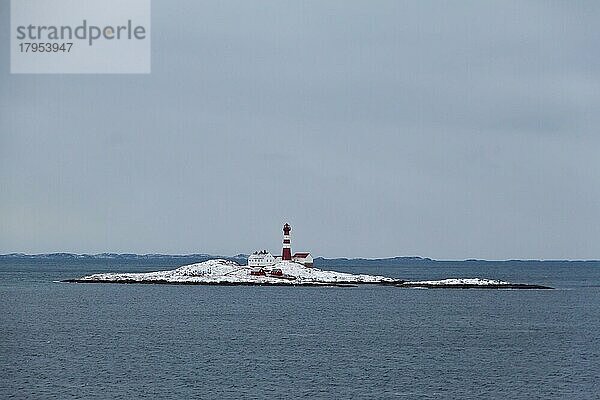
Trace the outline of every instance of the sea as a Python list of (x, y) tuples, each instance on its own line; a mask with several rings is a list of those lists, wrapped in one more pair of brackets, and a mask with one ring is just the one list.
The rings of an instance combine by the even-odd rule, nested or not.
[(600, 262), (477, 261), (388, 263), (353, 266), (351, 261), (331, 268), (343, 272), (376, 274), (405, 279), (437, 279), (455, 277), (478, 277), (552, 286), (554, 290), (414, 289), (384, 286), (340, 287), (196, 286), (117, 284), (72, 284), (57, 281), (98, 272), (146, 272), (182, 266), (182, 258), (112, 259), (48, 257), (32, 258), (0, 257), (0, 399), (240, 399), (245, 398), (376, 399), (600, 399)]

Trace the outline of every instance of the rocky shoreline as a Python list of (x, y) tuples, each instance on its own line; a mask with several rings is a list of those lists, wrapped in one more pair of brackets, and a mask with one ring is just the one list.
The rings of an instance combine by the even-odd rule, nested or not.
[[(291, 284), (288, 282), (230, 282), (226, 281), (220, 282), (177, 281), (159, 280), (143, 281), (128, 279), (102, 280), (76, 279), (68, 279), (60, 281), (62, 283), (104, 284), (135, 284), (158, 285), (191, 285), (214, 286), (288, 286), (325, 287), (356, 287), (359, 285), (355, 282), (337, 282), (333, 283), (327, 282), (320, 283), (316, 282), (306, 283), (299, 283)], [(364, 283), (364, 285), (378, 285), (393, 286), (396, 284), (388, 283)]]
[(553, 287), (531, 284), (515, 284), (511, 283), (479, 285), (475, 284), (426, 284), (411, 282), (405, 282), (394, 285), (397, 287), (406, 288), (416, 288), (439, 289), (544, 289), (542, 290), (550, 289), (554, 289)]
[(349, 282), (337, 282), (333, 283), (329, 282), (318, 283), (318, 282), (292, 284), (284, 282), (212, 282), (178, 281), (158, 280), (144, 281), (129, 279), (98, 280), (80, 279), (67, 279), (59, 282), (63, 283), (106, 284), (135, 284), (158, 285), (193, 285), (216, 286), (272, 286), (335, 287), (358, 287), (359, 285), (382, 286), (391, 286), (399, 288), (408, 288), (447, 289), (494, 289), (498, 290), (503, 289), (541, 289), (545, 290), (554, 288), (547, 286), (531, 284), (489, 284), (485, 285), (469, 284), (426, 284), (415, 282), (398, 281), (394, 282), (365, 283)]

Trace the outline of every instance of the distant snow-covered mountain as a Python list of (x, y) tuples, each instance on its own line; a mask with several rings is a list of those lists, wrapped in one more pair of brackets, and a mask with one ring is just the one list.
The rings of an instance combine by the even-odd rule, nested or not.
[[(205, 253), (199, 253), (180, 255), (153, 253), (146, 254), (120, 253), (79, 254), (59, 252), (55, 253), (32, 254), (18, 253), (0, 254), (0, 259), (30, 259), (67, 260), (151, 260), (155, 261), (164, 260), (179, 260), (183, 263), (190, 263), (201, 262), (214, 259), (222, 259), (234, 261), (240, 264), (246, 264), (248, 255), (242, 253), (232, 256), (213, 255)], [(428, 265), (443, 263), (512, 263), (516, 262), (529, 263), (562, 263), (566, 262), (577, 263), (598, 263), (598, 260), (483, 260), (477, 259), (455, 260), (435, 260), (430, 258), (414, 256), (402, 256), (386, 258), (333, 258), (315, 257), (313, 266), (318, 267), (354, 266), (358, 267), (365, 266), (395, 266)]]

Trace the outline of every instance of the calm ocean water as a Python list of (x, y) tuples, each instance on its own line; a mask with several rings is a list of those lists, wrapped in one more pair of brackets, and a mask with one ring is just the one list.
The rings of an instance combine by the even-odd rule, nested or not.
[(61, 284), (52, 281), (105, 271), (146, 271), (173, 268), (179, 259), (130, 261), (98, 260), (0, 260), (0, 398), (50, 399), (161, 398), (357, 398), (600, 399), (600, 263), (492, 263), (466, 262), (370, 267), (336, 267), (338, 271), (374, 273), (408, 279), (430, 279), (452, 277), (482, 277), (555, 286), (553, 291), (414, 289), (369, 286), (357, 288), (236, 287), (84, 284)]

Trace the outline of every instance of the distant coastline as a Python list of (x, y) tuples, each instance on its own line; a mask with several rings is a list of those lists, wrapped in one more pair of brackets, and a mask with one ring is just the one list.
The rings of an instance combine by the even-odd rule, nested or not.
[[(333, 258), (315, 257), (314, 262), (315, 266), (378, 266), (411, 265), (451, 264), (460, 263), (516, 263), (514, 262), (547, 264), (560, 263), (571, 263), (575, 264), (586, 263), (600, 263), (600, 260), (547, 260), (525, 259), (493, 260), (476, 259), (454, 260), (438, 260), (425, 257), (413, 256), (397, 256), (399, 257), (377, 258)], [(62, 260), (143, 260), (178, 259), (184, 262), (201, 262), (213, 259), (224, 259), (244, 264), (248, 257), (245, 253), (232, 256), (213, 255), (204, 253), (177, 255), (154, 253), (145, 254), (125, 253), (111, 253), (83, 254), (58, 252), (36, 254), (16, 253), (0, 254), (0, 260), (7, 259), (39, 259)]]

